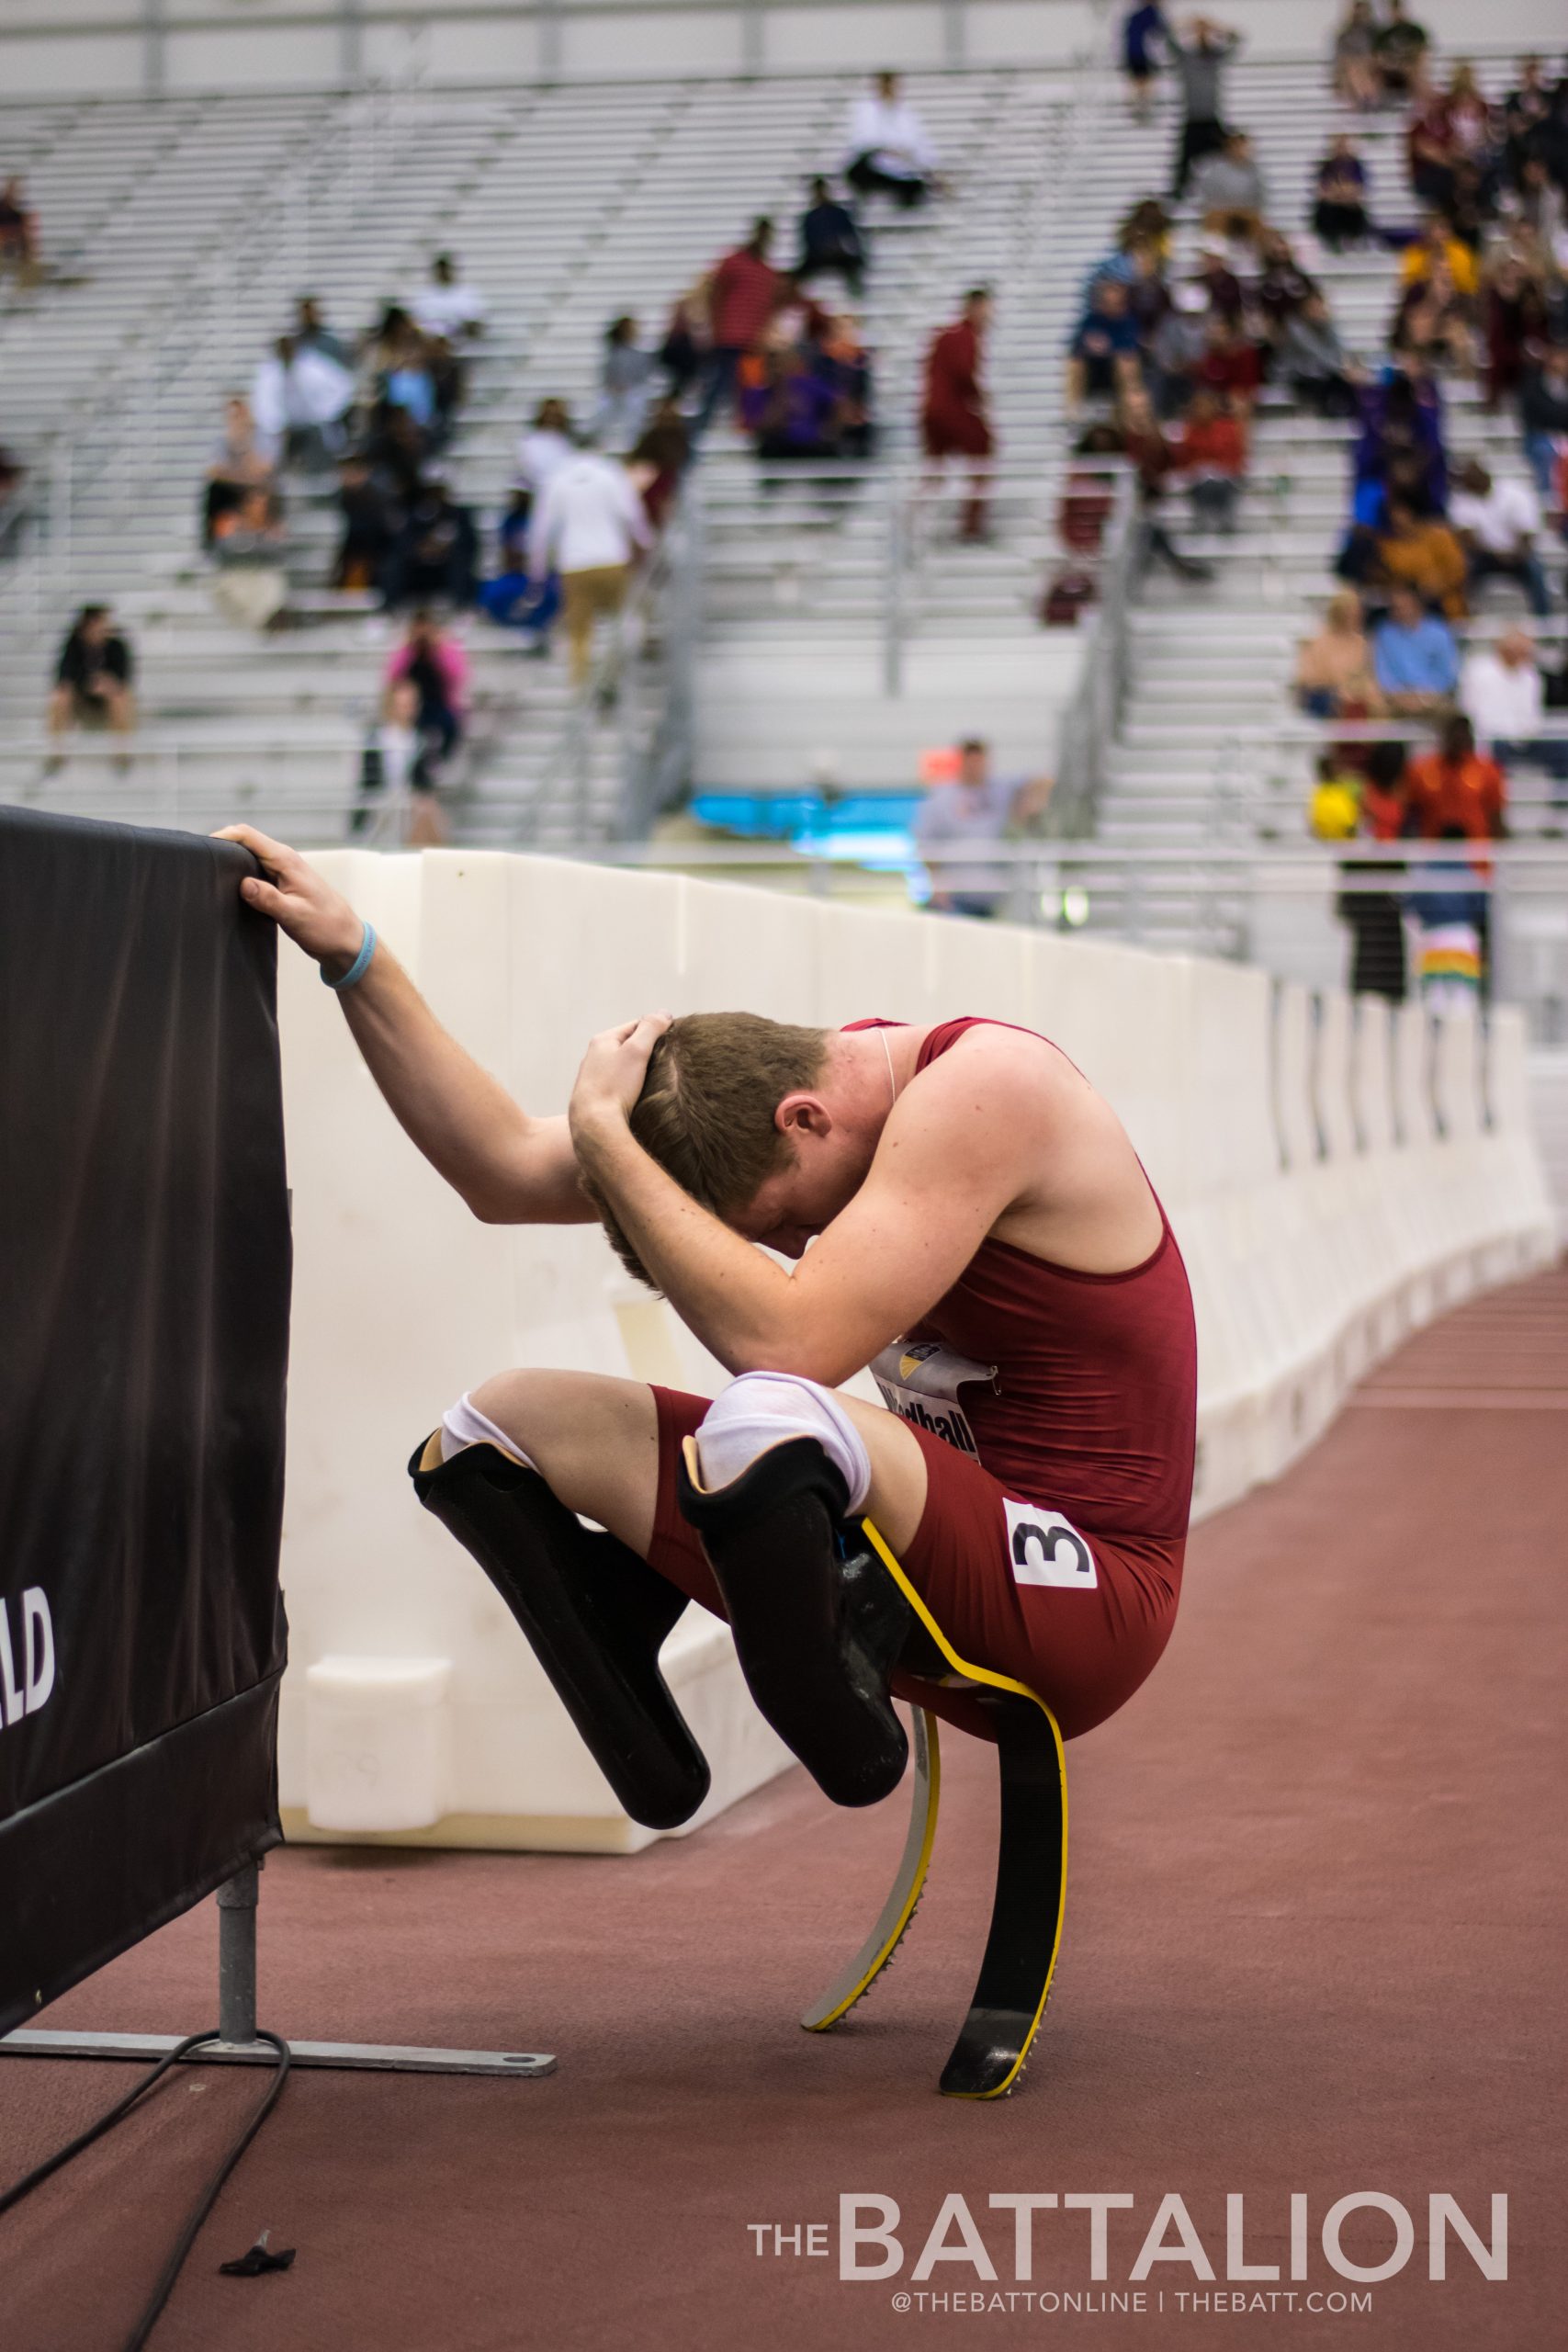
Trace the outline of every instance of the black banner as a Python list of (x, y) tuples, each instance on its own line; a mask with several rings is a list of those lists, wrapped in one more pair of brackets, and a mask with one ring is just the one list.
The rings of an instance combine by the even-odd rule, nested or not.
[(278, 1839), (274, 1741), (287, 1633), (277, 1579), (291, 1259), (275, 1001), (276, 932), (239, 899), (238, 883), (254, 862), (233, 843), (0, 808), (0, 2033), (209, 1891)]

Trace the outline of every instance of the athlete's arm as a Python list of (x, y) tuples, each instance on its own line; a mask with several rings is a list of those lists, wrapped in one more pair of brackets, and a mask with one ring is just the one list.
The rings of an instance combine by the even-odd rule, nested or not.
[[(797, 1374), (833, 1386), (850, 1377), (944, 1295), (1009, 1206), (1033, 1190), (1051, 1154), (1051, 1084), (1021, 1091), (1010, 1048), (987, 1053), (983, 1070), (973, 1052), (946, 1055), (916, 1078), (888, 1115), (866, 1182), (788, 1273), (694, 1200), (635, 1140), (626, 1116), (639, 1082), (629, 1065), (639, 1046), (643, 1064), (652, 1041), (640, 1024), (596, 1041), (572, 1099), (571, 1127), (580, 1163), (604, 1194), (642, 1262), (694, 1335), (734, 1374), (760, 1368)], [(626, 1072), (617, 1084), (615, 1055), (626, 1057)]]
[[(579, 1186), (577, 1164), (565, 1116), (535, 1119), (444, 1029), (384, 942), (378, 940), (367, 971), (339, 1001), (352, 1034), (385, 1100), (412, 1141), (482, 1222), (582, 1223), (596, 1215)], [(247, 878), (241, 886), (246, 902), (267, 915), (333, 978), (342, 977), (358, 954), (363, 924), (345, 898), (325, 882), (299, 853), (244, 824), (224, 828), (219, 837), (241, 842), (261, 861), (266, 879)]]

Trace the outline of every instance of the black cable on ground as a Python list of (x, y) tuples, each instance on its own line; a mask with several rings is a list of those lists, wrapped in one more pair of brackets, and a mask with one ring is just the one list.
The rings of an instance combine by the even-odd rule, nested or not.
[[(191, 2211), (122, 2352), (141, 2352), (168, 2301), (178, 2274), (227, 2180), (280, 2096), (291, 2066), (288, 2042), (269, 2032), (258, 2031), (254, 2039), (277, 2052), (278, 2064), (266, 2090)], [(185, 2038), (124, 2097), (77, 2136), (0, 2195), (0, 2214), (4, 2214), (115, 2126), (177, 2064), (197, 2047), (221, 2040), (220, 2031), (213, 2030)]]

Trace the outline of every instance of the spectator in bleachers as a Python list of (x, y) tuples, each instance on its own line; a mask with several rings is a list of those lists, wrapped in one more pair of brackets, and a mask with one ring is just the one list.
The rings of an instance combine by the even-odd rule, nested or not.
[(536, 496), (558, 468), (575, 455), (577, 446), (567, 404), (558, 399), (549, 397), (539, 403), (531, 424), (520, 438), (513, 465), (516, 482)]
[(1518, 220), (1536, 240), (1543, 258), (1560, 254), (1568, 223), (1568, 194), (1552, 177), (1544, 157), (1533, 155), (1527, 157), (1521, 168), (1516, 201)]
[(1141, 374), (1139, 356), (1142, 338), (1138, 322), (1130, 312), (1127, 284), (1108, 275), (1098, 279), (1090, 289), (1088, 305), (1069, 342), (1065, 396), (1069, 411), (1079, 409), (1087, 398), (1114, 398)]
[(842, 177), (862, 194), (882, 191), (890, 195), (902, 209), (915, 209), (926, 200), (937, 175), (937, 155), (918, 111), (902, 96), (898, 74), (885, 71), (875, 75), (874, 88), (852, 103)]
[(658, 355), (671, 396), (681, 401), (704, 371), (710, 343), (707, 281), (701, 281), (679, 296), (672, 307)]
[(1444, 368), (1467, 376), (1474, 368), (1474, 302), (1459, 292), (1446, 261), (1438, 261), (1428, 275), (1404, 288), (1391, 325), (1390, 344), (1420, 355), (1429, 368)]
[(969, 462), (971, 489), (960, 526), (960, 537), (976, 542), (985, 537), (987, 524), (986, 492), (994, 443), (982, 377), (984, 347), (993, 309), (989, 288), (976, 286), (966, 294), (960, 318), (937, 333), (926, 353), (921, 411), (922, 445), (930, 473), (953, 457)]
[(1521, 760), (1541, 768), (1559, 782), (1568, 778), (1568, 741), (1543, 737), (1539, 733), (1546, 714), (1544, 682), (1537, 661), (1534, 642), (1526, 629), (1511, 629), (1492, 647), (1476, 645), (1465, 658), (1458, 697), (1482, 747), (1506, 770)]
[(690, 428), (674, 398), (667, 397), (657, 404), (627, 461), (637, 486), (650, 526), (656, 531), (661, 529), (691, 457)]
[(270, 356), (260, 362), (249, 401), (260, 432), (279, 441), (288, 460), (311, 469), (335, 460), (346, 439), (345, 422), (355, 399), (355, 379), (349, 371), (312, 346), (299, 347), (291, 335), (278, 338)]
[(1211, 313), (1205, 323), (1205, 347), (1194, 371), (1195, 391), (1208, 391), (1241, 420), (1249, 415), (1262, 379), (1261, 356), (1258, 345), (1222, 314)]
[(1558, 342), (1540, 346), (1536, 365), (1527, 369), (1520, 388), (1519, 413), (1524, 448), (1539, 492), (1544, 500), (1554, 497), (1554, 474), (1561, 443), (1568, 436), (1568, 344)]
[(798, 223), (799, 253), (795, 267), (796, 282), (806, 283), (827, 275), (839, 277), (852, 296), (859, 300), (867, 265), (865, 246), (854, 215), (847, 204), (834, 197), (829, 179), (817, 175), (810, 183), (811, 201)]
[(0, 273), (8, 268), (14, 271), (19, 287), (29, 288), (37, 284), (42, 275), (39, 262), (37, 212), (27, 203), (24, 181), (20, 175), (11, 175), (0, 186)]
[(371, 413), (367, 448), (378, 479), (383, 482), (390, 498), (400, 506), (406, 506), (417, 494), (423, 481), (427, 455), (425, 439), (407, 409), (379, 406)]
[(1141, 0), (1126, 13), (1122, 25), (1122, 65), (1128, 87), (1129, 106), (1135, 120), (1148, 120), (1152, 84), (1158, 72), (1161, 56), (1169, 49), (1169, 29), (1158, 0)]
[(236, 627), (264, 632), (279, 621), (286, 606), (288, 584), (285, 563), (288, 532), (270, 492), (256, 486), (245, 491), (237, 505), (226, 509), (215, 519), (210, 551), (215, 568), (210, 582), (211, 597), (220, 614)]
[(1405, 15), (1403, 0), (1388, 0), (1388, 17), (1374, 34), (1374, 52), (1385, 101), (1399, 103), (1419, 89), (1423, 79), (1425, 57), (1429, 39), (1424, 28)]
[(1371, 529), (1381, 526), (1389, 482), (1396, 479), (1405, 497), (1416, 498), (1430, 510), (1442, 511), (1447, 502), (1447, 465), (1441, 402), (1437, 387), (1415, 353), (1398, 352), (1375, 379), (1356, 384), (1360, 429), (1354, 453), (1353, 522)]
[(1490, 412), (1516, 395), (1524, 376), (1529, 347), (1549, 338), (1551, 322), (1546, 293), (1541, 280), (1527, 268), (1517, 250), (1511, 245), (1497, 248), (1484, 265), (1483, 316), (1486, 354), (1486, 406)]
[(592, 422), (593, 437), (605, 448), (623, 452), (630, 448), (641, 434), (652, 398), (653, 379), (659, 365), (653, 356), (639, 345), (637, 320), (627, 313), (615, 318), (604, 331), (604, 351), (600, 368), (600, 401)]
[(432, 763), (448, 761), (466, 733), (469, 666), (468, 655), (456, 638), (445, 632), (427, 610), (417, 610), (411, 615), (405, 641), (389, 657), (383, 674), (383, 714), (393, 690), (404, 680), (417, 691), (418, 702), (413, 722), (422, 737), (430, 744)]
[(1435, 89), (1428, 92), (1411, 115), (1405, 131), (1407, 172), (1411, 188), (1422, 204), (1440, 213), (1454, 197), (1454, 174), (1461, 154), (1447, 95)]
[[(1484, 943), (1487, 925), (1486, 896), (1469, 860), (1427, 858), (1410, 866), (1410, 880), (1417, 886), (1406, 895), (1407, 910), (1418, 928), (1417, 969), (1421, 1003), (1428, 1017), (1439, 1020), (1479, 1005), (1483, 992)], [(1446, 843), (1461, 844), (1469, 837), (1461, 822), (1444, 823), (1438, 837)]]
[(527, 540), (534, 494), (520, 485), (513, 490), (497, 527), (497, 569), (494, 576), (479, 585), (477, 597), (481, 610), (497, 625), (513, 630), (525, 639), (529, 650), (542, 655), (548, 652), (548, 633), (560, 607), (559, 576), (551, 573), (541, 588), (535, 585), (528, 570)]
[(1192, 178), (1192, 198), (1206, 233), (1224, 236), (1234, 242), (1257, 243), (1262, 233), (1268, 209), (1267, 183), (1256, 161), (1248, 134), (1237, 129), (1227, 130), (1222, 148), (1201, 158)]
[(1210, 310), (1239, 328), (1247, 307), (1240, 279), (1229, 265), (1222, 249), (1212, 243), (1200, 247), (1193, 282), (1201, 289)]
[(1119, 227), (1118, 241), (1120, 250), (1130, 251), (1136, 242), (1143, 241), (1154, 245), (1161, 269), (1169, 265), (1173, 220), (1163, 201), (1156, 197), (1147, 196), (1138, 199), (1130, 209)]
[(616, 626), (627, 595), (636, 555), (651, 545), (653, 535), (638, 494), (626, 466), (585, 446), (551, 472), (536, 501), (529, 526), (529, 573), (541, 590), (553, 571), (560, 575), (568, 640), (570, 675), (574, 688), (585, 686), (591, 671), (594, 623), (601, 616)]
[(1481, 842), (1500, 839), (1506, 831), (1506, 782), (1497, 762), (1478, 752), (1472, 721), (1462, 712), (1452, 712), (1444, 718), (1436, 749), (1409, 758), (1404, 782), (1411, 831), (1419, 839), (1430, 841), (1447, 837), (1447, 827), (1458, 825), (1461, 838)]
[(1148, 342), (1147, 357), (1155, 406), (1160, 417), (1168, 420), (1184, 411), (1197, 379), (1196, 371), (1208, 348), (1209, 305), (1201, 286), (1183, 283), (1173, 289), (1170, 305)]
[[(919, 808), (912, 830), (919, 853), (947, 848), (991, 849), (1043, 811), (1055, 785), (1049, 775), (1028, 778), (994, 775), (989, 747), (983, 739), (970, 738), (960, 746), (957, 773), (952, 781), (931, 786)], [(993, 918), (1004, 911), (1013, 878), (1006, 864), (967, 858), (939, 861), (933, 865), (930, 905), (934, 910), (982, 919)]]
[(1317, 282), (1302, 265), (1289, 239), (1278, 230), (1265, 228), (1258, 246), (1260, 269), (1253, 288), (1253, 302), (1261, 315), (1267, 335), (1271, 341), (1285, 320), (1299, 312), (1309, 298), (1320, 290)]
[(706, 358), (706, 382), (693, 432), (699, 436), (719, 409), (734, 407), (740, 363), (747, 352), (759, 344), (786, 290), (786, 282), (770, 260), (773, 233), (772, 220), (759, 217), (746, 243), (725, 255), (714, 271), (709, 288), (710, 345)]
[(1338, 134), (1317, 168), (1312, 222), (1314, 232), (1328, 251), (1336, 254), (1366, 241), (1371, 233), (1368, 209), (1369, 183), (1366, 167), (1348, 134)]
[(456, 349), (482, 336), (487, 323), (487, 306), (478, 288), (466, 281), (454, 256), (446, 253), (436, 254), (431, 262), (429, 279), (415, 297), (411, 307), (414, 322), (425, 335), (444, 338)]
[(1467, 557), (1469, 586), (1493, 575), (1517, 580), (1537, 617), (1545, 617), (1551, 608), (1546, 580), (1535, 545), (1541, 525), (1540, 502), (1529, 483), (1516, 480), (1495, 481), (1482, 462), (1470, 458), (1458, 467), (1448, 514)]
[(389, 612), (410, 603), (437, 599), (461, 610), (471, 605), (475, 598), (478, 563), (478, 534), (469, 510), (453, 500), (447, 481), (439, 469), (431, 469), (408, 504), (383, 565), (382, 580), (385, 606)]
[(411, 320), (397, 334), (382, 339), (384, 362), (376, 383), (376, 407), (382, 419), (391, 411), (404, 411), (413, 423), (425, 448), (435, 446), (439, 406), (431, 343)]
[(758, 458), (766, 462), (806, 462), (831, 460), (840, 454), (840, 434), (845, 422), (843, 397), (820, 360), (819, 346), (782, 334), (761, 354), (758, 376), (742, 391), (741, 416), (744, 428), (753, 436)]
[(1453, 144), (1458, 158), (1468, 161), (1485, 175), (1494, 168), (1500, 127), (1494, 111), (1479, 87), (1472, 66), (1466, 61), (1456, 62), (1445, 96)]
[(1404, 717), (1423, 717), (1441, 713), (1450, 706), (1460, 678), (1458, 650), (1453, 631), (1446, 620), (1428, 611), (1415, 588), (1396, 584), (1390, 593), (1387, 612), (1372, 632), (1373, 674), (1392, 713)]
[(225, 402), (223, 429), (208, 466), (202, 512), (202, 545), (209, 546), (218, 518), (238, 506), (245, 495), (254, 489), (273, 490), (276, 479), (277, 447), (275, 441), (259, 432), (245, 397), (232, 394)]
[(341, 590), (363, 592), (382, 586), (386, 563), (394, 540), (396, 526), (388, 490), (364, 455), (351, 454), (341, 462), (338, 472), (337, 507), (343, 522), (343, 533), (333, 567), (332, 584)]
[(1225, 139), (1222, 89), (1224, 65), (1241, 45), (1240, 34), (1200, 15), (1187, 21), (1184, 40), (1168, 32), (1168, 46), (1182, 99), (1182, 121), (1173, 169), (1172, 196), (1179, 201), (1184, 197), (1193, 167), (1204, 156), (1221, 149)]
[[(387, 813), (407, 796), (414, 807), (407, 841), (407, 846), (439, 845), (446, 836), (434, 798), (435, 746), (419, 730), (420, 692), (413, 681), (401, 676), (385, 687), (379, 709), (367, 735), (360, 757), (357, 800), (350, 820), (350, 835), (363, 835), (375, 824), (378, 832)], [(434, 827), (420, 820), (427, 803), (435, 820)]]
[(1184, 480), (1197, 525), (1201, 530), (1228, 532), (1235, 528), (1235, 510), (1247, 470), (1247, 430), (1233, 403), (1202, 384), (1192, 396), (1186, 417), (1173, 443), (1178, 468)]
[(1181, 577), (1201, 581), (1213, 577), (1211, 567), (1188, 556), (1176, 546), (1163, 519), (1163, 496), (1178, 469), (1177, 452), (1163, 430), (1145, 386), (1134, 383), (1124, 392), (1119, 408), (1118, 431), (1122, 451), (1137, 472), (1141, 561), (1157, 558)]
[(1315, 290), (1280, 325), (1274, 348), (1280, 373), (1296, 400), (1307, 412), (1325, 417), (1347, 418), (1356, 413), (1356, 395), (1349, 371), (1350, 365), (1323, 292)]
[(114, 627), (111, 608), (103, 604), (85, 604), (62, 643), (47, 715), (50, 736), (59, 738), (77, 728), (109, 730), (122, 736), (133, 731), (136, 722), (133, 657), (127, 639)]
[(1546, 82), (1540, 58), (1530, 54), (1520, 61), (1518, 81), (1503, 101), (1502, 113), (1506, 175), (1516, 187), (1519, 184), (1526, 160), (1537, 152), (1537, 133), (1551, 116), (1553, 106), (1552, 93)]
[(1409, 586), (1427, 606), (1438, 609), (1450, 619), (1463, 617), (1468, 609), (1466, 592), (1467, 566), (1465, 553), (1456, 533), (1441, 515), (1420, 513), (1404, 496), (1389, 496), (1384, 522), (1376, 538), (1376, 577), (1384, 587)]
[(1377, 107), (1382, 99), (1382, 85), (1374, 54), (1377, 22), (1370, 0), (1352, 0), (1336, 34), (1333, 56), (1333, 85), (1337, 96), (1362, 113)]
[(1465, 243), (1454, 234), (1451, 222), (1445, 217), (1434, 214), (1427, 222), (1420, 236), (1407, 247), (1400, 267), (1401, 288), (1427, 282), (1435, 271), (1445, 266), (1458, 292), (1467, 298), (1475, 296), (1479, 288), (1479, 273), (1474, 254)]
[(873, 454), (876, 436), (872, 356), (865, 344), (857, 317), (842, 311), (828, 319), (819, 336), (819, 366), (840, 398), (839, 439), (840, 455), (863, 459)]
[(315, 348), (341, 368), (353, 369), (354, 355), (351, 346), (324, 323), (319, 299), (310, 296), (298, 297), (293, 339), (298, 348)]
[(1360, 598), (1353, 590), (1340, 590), (1329, 598), (1320, 630), (1299, 645), (1294, 682), (1298, 701), (1305, 715), (1317, 719), (1352, 719), (1382, 715), (1383, 698), (1373, 672), (1371, 649), (1365, 632)]

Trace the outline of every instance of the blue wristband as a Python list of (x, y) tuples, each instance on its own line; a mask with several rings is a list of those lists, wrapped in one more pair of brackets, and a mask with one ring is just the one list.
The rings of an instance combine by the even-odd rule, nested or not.
[(354, 986), (361, 979), (370, 962), (377, 942), (377, 935), (369, 922), (365, 920), (363, 929), (363, 939), (356, 956), (348, 970), (338, 979), (332, 979), (322, 970), (321, 977), (324, 984), (335, 991), (341, 991)]

